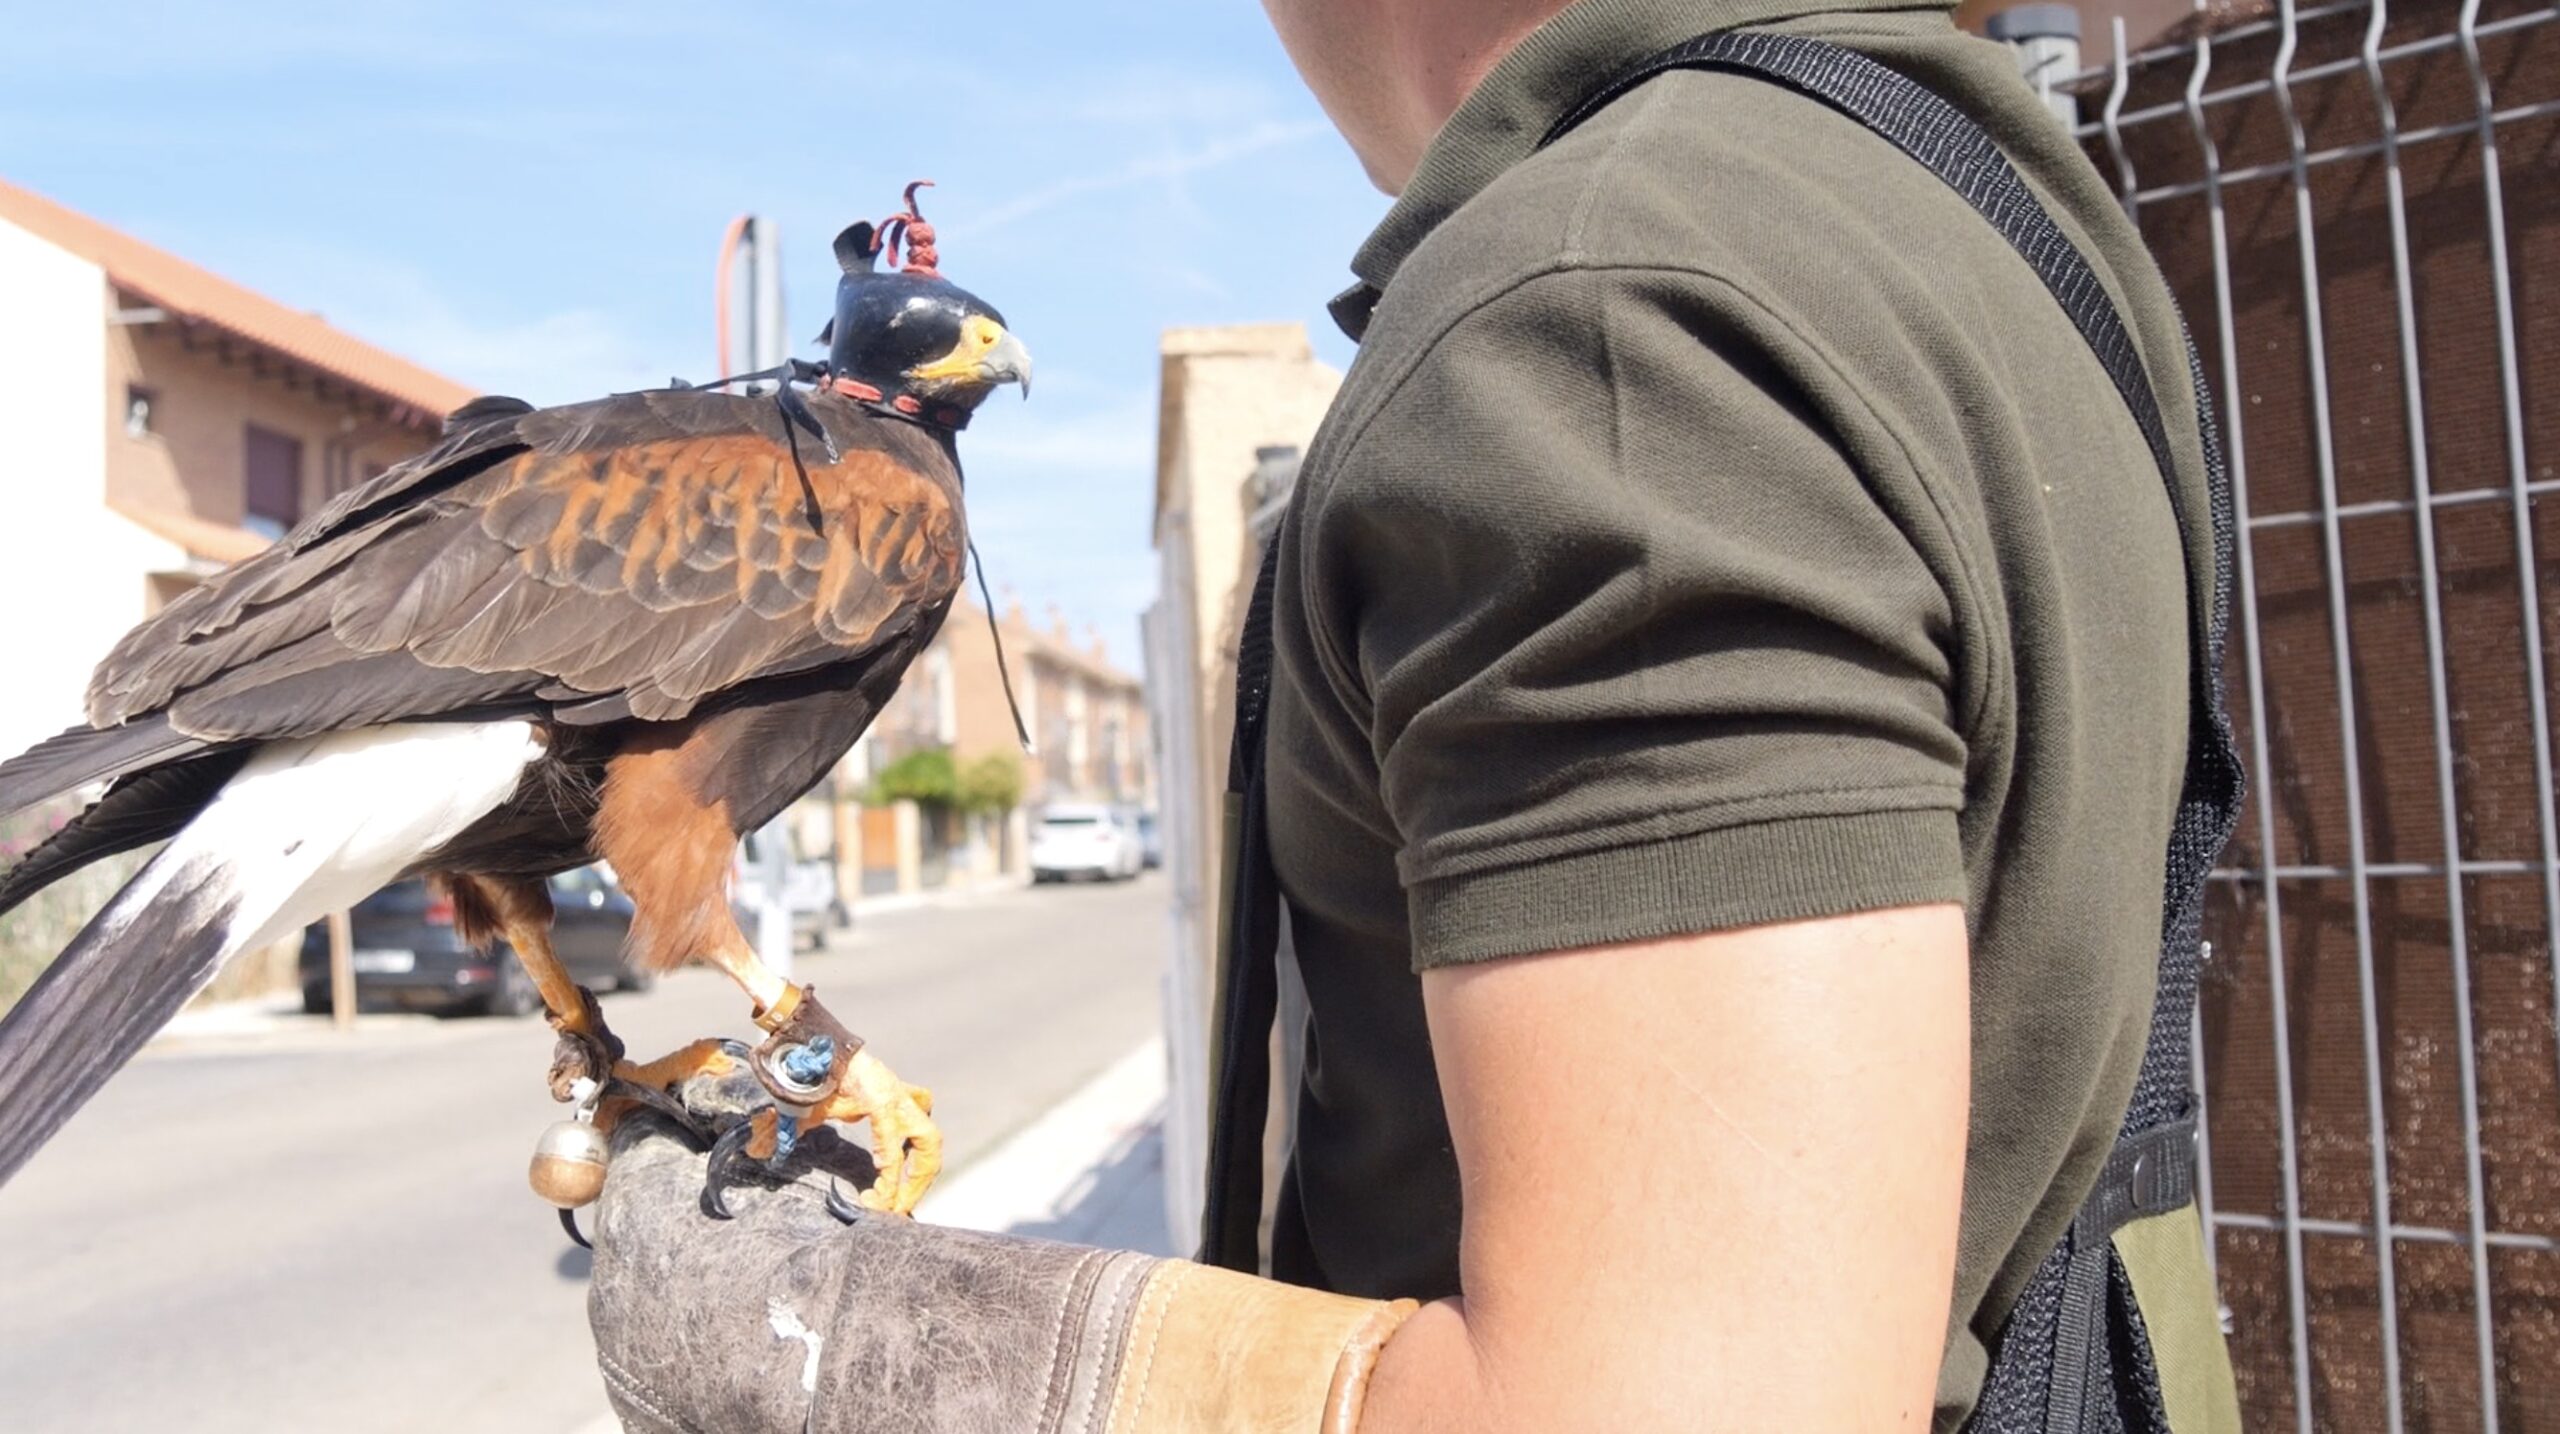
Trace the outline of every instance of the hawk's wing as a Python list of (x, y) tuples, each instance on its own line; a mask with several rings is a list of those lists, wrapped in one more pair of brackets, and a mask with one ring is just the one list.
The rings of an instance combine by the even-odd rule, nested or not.
[(208, 741), (274, 739), (473, 709), (583, 707), (659, 720), (681, 717), (707, 696), (752, 680), (849, 661), (905, 630), (957, 592), (966, 546), (956, 470), (945, 442), (925, 430), (822, 397), (811, 401), (843, 456), (830, 464), (814, 438), (788, 429), (771, 401), (707, 392), (653, 391), (553, 409), (503, 413), (460, 428), (432, 451), (343, 496), (275, 547), (226, 571), (127, 635), (95, 672), (88, 695), (89, 718), (101, 728), (162, 711), (177, 730)]

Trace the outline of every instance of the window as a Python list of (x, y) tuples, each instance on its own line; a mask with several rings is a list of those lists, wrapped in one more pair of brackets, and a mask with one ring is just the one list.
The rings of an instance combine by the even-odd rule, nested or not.
[(137, 439), (150, 435), (154, 430), (154, 412), (156, 405), (156, 395), (154, 391), (138, 385), (128, 385), (124, 414), (124, 428), (128, 436)]
[(302, 443), (297, 439), (250, 424), (245, 428), (245, 463), (246, 485), (243, 526), (264, 537), (279, 538), (298, 523), (301, 513)]

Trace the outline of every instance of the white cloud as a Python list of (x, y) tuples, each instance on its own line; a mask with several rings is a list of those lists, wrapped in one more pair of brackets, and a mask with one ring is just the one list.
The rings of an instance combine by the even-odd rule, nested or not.
[(1197, 149), (1167, 152), (1132, 160), (1111, 170), (1057, 180), (975, 214), (964, 223), (950, 226), (954, 232), (982, 236), (1069, 201), (1161, 180), (1169, 180), (1230, 164), (1274, 148), (1299, 143), (1330, 131), (1323, 121), (1266, 121)]

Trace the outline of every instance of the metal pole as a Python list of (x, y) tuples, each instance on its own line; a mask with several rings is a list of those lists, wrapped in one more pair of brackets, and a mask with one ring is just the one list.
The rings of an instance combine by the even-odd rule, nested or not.
[(750, 220), (750, 330), (751, 362), (756, 370), (778, 366), (788, 357), (791, 345), (786, 325), (783, 285), (783, 262), (778, 227), (773, 220), (758, 217)]

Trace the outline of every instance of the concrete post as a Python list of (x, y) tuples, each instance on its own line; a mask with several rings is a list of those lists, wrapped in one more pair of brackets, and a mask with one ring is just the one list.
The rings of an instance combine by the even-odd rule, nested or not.
[(1028, 812), (1018, 805), (1004, 814), (1001, 868), (1004, 876), (1017, 881), (1025, 879), (1029, 876), (1028, 845)]
[(895, 825), (897, 890), (900, 894), (913, 894), (922, 890), (922, 852), (921, 809), (915, 801), (901, 800), (893, 804)]
[(357, 1012), (357, 998), (352, 961), (351, 916), (345, 909), (330, 913), (326, 919), (333, 1027), (342, 1031), (352, 1028)]

